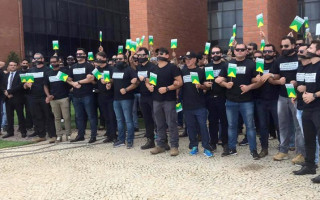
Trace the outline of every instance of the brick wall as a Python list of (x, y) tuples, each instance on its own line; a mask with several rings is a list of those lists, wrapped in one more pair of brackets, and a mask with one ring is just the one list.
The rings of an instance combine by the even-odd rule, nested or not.
[(292, 30), (288, 28), (290, 24), (293, 20), (296, 15), (297, 7), (297, 0), (281, 0), (281, 4), (279, 0), (244, 0), (243, 3), (243, 21), (244, 43), (255, 42), (260, 46), (261, 39), (259, 35), (260, 29), (257, 27), (256, 16), (262, 12), (264, 16), (264, 25), (261, 29), (266, 35), (268, 41), (276, 46), (278, 50), (282, 37), (288, 34)]
[(0, 13), (0, 34), (1, 38), (0, 47), (0, 60), (5, 61), (10, 51), (16, 52), (20, 57), (24, 57), (24, 48), (23, 29), (22, 4), (22, 0), (1, 0)]
[(154, 35), (154, 48), (163, 47), (170, 48), (170, 43), (171, 39), (178, 38), (178, 48), (175, 50), (178, 56), (184, 54), (187, 50), (192, 50), (196, 52), (200, 51), (204, 51), (205, 42), (207, 41), (207, 25), (208, 21), (207, 10), (207, 0), (162, 0), (160, 4), (158, 0), (130, 0), (130, 30), (131, 38), (135, 40), (136, 37), (147, 36), (143, 46), (147, 46), (148, 35)]

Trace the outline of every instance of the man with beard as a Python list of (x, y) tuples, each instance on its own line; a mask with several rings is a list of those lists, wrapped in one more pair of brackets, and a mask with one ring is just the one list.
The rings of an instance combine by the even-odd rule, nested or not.
[[(283, 160), (288, 159), (288, 153), (291, 135), (295, 134), (296, 153), (304, 155), (305, 154), (304, 143), (302, 132), (296, 117), (296, 110), (295, 105), (291, 103), (291, 99), (287, 93), (287, 87), (297, 86), (296, 77), (297, 70), (298, 66), (298, 59), (297, 55), (295, 51), (295, 38), (288, 36), (283, 37), (281, 42), (282, 54), (276, 61), (274, 68), (270, 71), (275, 75), (275, 79), (271, 79), (270, 82), (276, 85), (280, 85), (280, 90), (278, 102), (278, 118), (279, 122), (280, 142), (280, 147), (279, 152), (272, 158), (276, 161), (280, 161)], [(293, 126), (296, 132), (293, 134)]]
[(57, 136), (56, 142), (61, 142), (63, 134), (61, 122), (62, 116), (64, 120), (65, 128), (66, 141), (70, 140), (71, 131), (70, 108), (70, 103), (68, 97), (70, 87), (67, 82), (60, 79), (57, 76), (59, 72), (64, 74), (69, 75), (69, 70), (65, 69), (65, 67), (61, 67), (58, 57), (54, 56), (50, 58), (50, 63), (53, 68), (54, 69), (49, 71), (45, 74), (44, 85), (44, 90), (46, 94), (46, 103), (50, 103), (55, 119), (55, 125)]
[(253, 57), (256, 50), (257, 52), (257, 44), (252, 42), (247, 45), (248, 50), (247, 48), (247, 54), (246, 58), (249, 59), (253, 59)]

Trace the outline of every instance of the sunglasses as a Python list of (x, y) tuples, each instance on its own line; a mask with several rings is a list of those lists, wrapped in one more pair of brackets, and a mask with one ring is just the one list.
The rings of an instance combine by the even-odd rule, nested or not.
[(216, 51), (215, 53), (213, 50), (212, 55), (217, 55), (221, 53), (220, 51)]
[(253, 48), (248, 48), (248, 52), (249, 51), (253, 50)]
[(43, 57), (34, 57), (34, 60), (39, 60)]
[(137, 54), (138, 57), (142, 57), (146, 55), (149, 55), (147, 54)]
[(239, 52), (243, 52), (247, 50), (244, 48), (236, 48), (235, 51)]
[(159, 52), (158, 55), (165, 55), (165, 53), (161, 52)]
[(260, 58), (264, 58), (261, 56), (257, 56), (259, 57), (254, 57), (254, 59)]
[(299, 50), (298, 53), (302, 54), (306, 51), (303, 50)]
[(116, 58), (115, 60), (117, 61), (124, 60), (124, 58)]
[(273, 53), (275, 51), (271, 50), (264, 50), (263, 53), (265, 54), (269, 53)]
[(280, 45), (281, 50), (283, 48), (288, 48), (290, 46), (288, 45)]

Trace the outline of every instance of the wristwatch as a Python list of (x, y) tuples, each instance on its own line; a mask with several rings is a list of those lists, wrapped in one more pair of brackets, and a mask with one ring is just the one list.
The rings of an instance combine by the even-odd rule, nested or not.
[(166, 86), (166, 92), (170, 91), (169, 90), (168, 86), (167, 88)]
[(315, 99), (319, 97), (315, 94), (317, 93), (313, 93), (313, 96)]

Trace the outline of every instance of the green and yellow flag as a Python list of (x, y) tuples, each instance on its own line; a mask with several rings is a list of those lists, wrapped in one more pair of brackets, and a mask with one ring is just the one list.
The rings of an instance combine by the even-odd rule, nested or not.
[(199, 77), (197, 72), (190, 72), (191, 78), (191, 82), (194, 84), (200, 84)]
[(125, 49), (130, 50), (131, 39), (126, 39), (126, 44)]
[(59, 44), (58, 40), (53, 40), (52, 42), (53, 46), (53, 50), (59, 50)]
[(229, 47), (232, 47), (233, 45), (234, 39), (236, 39), (232, 36), (230, 39), (229, 43)]
[(181, 103), (177, 103), (176, 106), (176, 111), (177, 113), (183, 110), (182, 108), (182, 104)]
[(89, 61), (93, 61), (94, 59), (93, 52), (88, 52), (88, 59)]
[(131, 41), (130, 44), (130, 51), (135, 52), (136, 52), (137, 47), (137, 43), (133, 41)]
[(64, 82), (66, 82), (68, 77), (68, 75), (60, 71), (59, 71), (56, 76), (56, 78)]
[(34, 78), (33, 74), (27, 73), (25, 74), (20, 74), (20, 78), (22, 83), (28, 83), (26, 82), (30, 83), (33, 83), (34, 82)]
[(256, 16), (257, 22), (257, 24), (258, 28), (262, 27), (264, 25), (263, 14), (262, 13)]
[(99, 34), (99, 41), (102, 42), (102, 31), (100, 31)]
[(302, 17), (296, 16), (290, 26), (290, 29), (295, 30), (293, 31), (298, 32), (303, 24), (304, 23), (304, 19), (300, 18)]
[(309, 24), (308, 17), (304, 17), (304, 24), (305, 28), (309, 28)]
[(171, 49), (173, 49), (177, 48), (177, 39), (171, 39)]
[(95, 79), (100, 80), (102, 76), (101, 72), (96, 68), (92, 71), (92, 74), (97, 78)]
[(108, 71), (104, 71), (103, 74), (103, 78), (105, 82), (110, 82), (110, 72)]
[(26, 83), (27, 82), (26, 75), (27, 74), (20, 74), (20, 78), (22, 83)]
[(123, 45), (119, 45), (118, 48), (118, 54), (123, 54)]
[(263, 39), (261, 40), (260, 51), (263, 51), (266, 44), (265, 45), (265, 40)]
[(206, 80), (213, 80), (214, 78), (214, 74), (213, 67), (205, 67), (205, 72)]
[(136, 46), (138, 47), (140, 42), (140, 38), (136, 38)]
[(234, 24), (233, 27), (233, 37), (236, 37), (236, 32), (237, 32), (236, 28), (236, 24)]
[(208, 42), (206, 42), (205, 47), (204, 54), (208, 55), (210, 51), (210, 46), (212, 45)]
[(152, 35), (149, 35), (149, 44), (151, 47), (154, 43), (154, 39)]
[(229, 63), (228, 66), (228, 74), (227, 72), (228, 76), (228, 77), (232, 77), (235, 78), (236, 77), (237, 69), (237, 64)]
[(287, 90), (287, 94), (289, 98), (296, 98), (296, 92), (294, 86), (291, 84), (285, 84), (285, 86)]
[(256, 71), (259, 72), (264, 73), (264, 59), (260, 58), (256, 58)]
[(151, 72), (150, 73), (149, 83), (155, 86), (157, 85), (157, 74), (155, 74)]
[(144, 34), (141, 38), (140, 43), (139, 41), (139, 46), (142, 46), (145, 38)]

